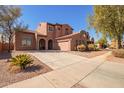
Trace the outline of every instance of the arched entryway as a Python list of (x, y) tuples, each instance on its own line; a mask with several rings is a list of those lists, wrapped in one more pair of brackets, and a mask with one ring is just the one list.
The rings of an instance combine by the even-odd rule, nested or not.
[(40, 39), (39, 42), (39, 49), (41, 50), (45, 50), (45, 40), (44, 39)]
[(48, 50), (52, 50), (53, 48), (53, 41), (52, 40), (48, 40)]

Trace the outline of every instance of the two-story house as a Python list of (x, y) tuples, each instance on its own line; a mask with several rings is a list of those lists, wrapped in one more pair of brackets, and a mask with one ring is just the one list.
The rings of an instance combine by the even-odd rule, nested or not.
[(73, 30), (73, 29), (70, 25), (66, 24), (53, 24), (45, 22), (41, 23), (40, 23), (37, 29), (35, 30), (37, 31), (23, 31), (17, 32), (15, 33), (14, 42), (14, 50), (36, 50), (34, 49), (41, 50), (57, 50), (68, 51), (75, 50), (77, 45), (81, 44), (85, 40), (89, 41), (87, 42), (93, 42), (91, 41), (90, 41), (90, 37), (88, 33), (88, 32), (83, 31), (85, 32), (82, 34), (79, 32), (74, 33)]

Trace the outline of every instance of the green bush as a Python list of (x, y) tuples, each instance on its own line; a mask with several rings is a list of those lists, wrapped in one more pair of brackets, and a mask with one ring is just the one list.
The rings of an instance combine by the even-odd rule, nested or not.
[(18, 55), (15, 57), (14, 57), (11, 59), (12, 65), (19, 66), (22, 70), (26, 68), (28, 65), (32, 64), (33, 61), (29, 55), (21, 54), (23, 55)]
[(95, 51), (100, 51), (100, 49), (98, 48), (96, 48)]
[(86, 46), (82, 44), (83, 45), (78, 45), (77, 48), (78, 51), (85, 51), (86, 50)]
[(117, 50), (113, 50), (112, 53), (115, 57), (117, 57), (124, 58), (124, 49), (115, 49)]
[(88, 48), (90, 51), (95, 50), (95, 48), (94, 44), (90, 44), (89, 43)]
[(99, 47), (95, 44), (94, 45), (94, 50), (96, 51), (100, 51)]

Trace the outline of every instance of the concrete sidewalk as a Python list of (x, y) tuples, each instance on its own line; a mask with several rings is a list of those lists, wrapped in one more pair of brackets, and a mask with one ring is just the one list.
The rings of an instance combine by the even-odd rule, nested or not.
[(124, 64), (110, 62), (106, 62), (100, 66), (93, 72), (85, 78), (81, 80), (78, 84), (78, 85), (88, 87), (95, 88), (93, 87), (98, 88), (124, 88)]
[(67, 88), (71, 87), (76, 83), (83, 78), (93, 70), (96, 66), (88, 63), (77, 62), (79, 63), (71, 64), (71, 65), (64, 68), (62, 68), (55, 70), (51, 72), (45, 73), (47, 74), (40, 75), (30, 79), (19, 82), (16, 83), (5, 87), (20, 87), (18, 88), (22, 87), (20, 88), (25, 87), (36, 87), (38, 88), (47, 87), (47, 88), (54, 87), (62, 88), (63, 87)]

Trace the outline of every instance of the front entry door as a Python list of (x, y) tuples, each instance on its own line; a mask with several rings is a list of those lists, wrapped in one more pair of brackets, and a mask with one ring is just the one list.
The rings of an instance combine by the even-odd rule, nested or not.
[(39, 50), (45, 50), (45, 40), (44, 39), (40, 39), (39, 44)]
[(51, 50), (53, 49), (53, 42), (54, 41), (50, 40), (48, 42), (48, 49)]

